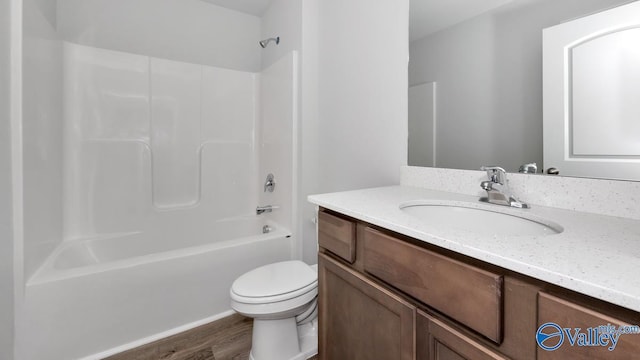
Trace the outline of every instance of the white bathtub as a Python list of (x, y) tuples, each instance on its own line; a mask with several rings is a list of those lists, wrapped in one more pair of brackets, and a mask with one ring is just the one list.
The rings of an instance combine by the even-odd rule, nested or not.
[(265, 224), (259, 216), (221, 221), (213, 224), (208, 236), (172, 237), (170, 233), (160, 234), (138, 233), (113, 234), (89, 239), (69, 241), (62, 244), (29, 281), (26, 288), (26, 328), (29, 344), (20, 344), (26, 349), (25, 360), (63, 360), (83, 358), (97, 359), (185, 330), (230, 314), (229, 289), (234, 279), (250, 269), (272, 262), (292, 259), (292, 239), (288, 230), (269, 223), (273, 230), (267, 234), (262, 234), (262, 228)]

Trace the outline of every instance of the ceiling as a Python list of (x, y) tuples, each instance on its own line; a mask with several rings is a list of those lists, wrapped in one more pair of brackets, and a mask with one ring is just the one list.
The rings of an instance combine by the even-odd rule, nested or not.
[(201, 0), (209, 3), (230, 9), (253, 15), (258, 16), (262, 16), (273, 0)]
[[(415, 40), (478, 15), (489, 10), (510, 2), (510, 0), (410, 0), (410, 41)], [(262, 16), (273, 0), (202, 0), (216, 5), (242, 12), (257, 16)]]
[(511, 0), (484, 0), (480, 1), (476, 0), (410, 0), (410, 42), (418, 39), (481, 14), (487, 11), (513, 1)]

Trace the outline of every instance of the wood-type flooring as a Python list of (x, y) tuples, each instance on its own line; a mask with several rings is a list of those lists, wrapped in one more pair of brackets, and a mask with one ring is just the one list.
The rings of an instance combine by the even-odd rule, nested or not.
[[(248, 360), (251, 346), (251, 337), (253, 320), (234, 313), (234, 315), (230, 316), (208, 324), (153, 342), (149, 344), (108, 357), (103, 360)], [(318, 360), (317, 355), (309, 360)]]

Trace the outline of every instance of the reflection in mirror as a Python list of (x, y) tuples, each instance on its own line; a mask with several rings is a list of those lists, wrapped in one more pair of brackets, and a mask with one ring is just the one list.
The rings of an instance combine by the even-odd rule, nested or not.
[(573, 150), (576, 155), (603, 155), (640, 156), (640, 66), (640, 28), (634, 28), (603, 35), (574, 47), (571, 52), (573, 100)]
[[(543, 163), (542, 44), (542, 29), (630, 2), (629, 0), (513, 0), (508, 3), (429, 34), (411, 42), (409, 69), (410, 101), (409, 105), (410, 121), (428, 121), (428, 125), (409, 124), (410, 136), (409, 165), (469, 169), (477, 169), (482, 165), (499, 165), (511, 172), (516, 172), (522, 164), (537, 162), (540, 169), (551, 167)], [(433, 83), (433, 94), (427, 93), (420, 97), (420, 87)], [(417, 146), (410, 141), (422, 137), (433, 140), (429, 144)], [(435, 111), (426, 106), (426, 116), (419, 111), (434, 100)], [(433, 154), (412, 153), (416, 150), (432, 149)], [(411, 0), (432, 2), (457, 3), (446, 0)], [(582, 176), (603, 177), (607, 174), (582, 174)], [(414, 128), (427, 134), (412, 135)], [(429, 137), (429, 131), (433, 131), (435, 135)]]
[(408, 97), (409, 108), (408, 117), (409, 117), (408, 130), (409, 134), (408, 139), (408, 163), (413, 166), (418, 166), (435, 167), (435, 159), (436, 141), (435, 135), (436, 129), (436, 82), (431, 82), (424, 84), (417, 85), (409, 88)]
[(561, 168), (564, 174), (583, 176), (596, 174), (600, 177), (640, 180), (640, 81), (640, 2), (636, 2), (561, 24), (544, 30), (543, 42), (544, 96), (544, 163)]

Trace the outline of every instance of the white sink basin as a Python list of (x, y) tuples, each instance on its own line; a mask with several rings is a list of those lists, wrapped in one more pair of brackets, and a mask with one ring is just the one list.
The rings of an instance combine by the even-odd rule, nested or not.
[(406, 213), (422, 221), (426, 224), (439, 228), (446, 227), (472, 232), (476, 234), (500, 236), (541, 236), (557, 234), (563, 231), (563, 227), (551, 221), (528, 214), (523, 214), (521, 210), (516, 214), (509, 213), (510, 208), (499, 209), (500, 205), (489, 205), (460, 202), (426, 201), (414, 201), (401, 204), (400, 209)]

